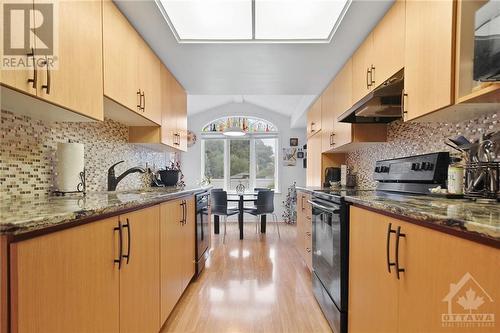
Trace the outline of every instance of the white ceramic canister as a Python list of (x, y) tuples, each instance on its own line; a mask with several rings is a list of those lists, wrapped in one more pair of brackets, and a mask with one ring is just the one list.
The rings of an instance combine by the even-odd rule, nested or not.
[(464, 190), (464, 170), (463, 166), (454, 164), (456, 165), (450, 165), (448, 168), (448, 193), (453, 194), (463, 194)]

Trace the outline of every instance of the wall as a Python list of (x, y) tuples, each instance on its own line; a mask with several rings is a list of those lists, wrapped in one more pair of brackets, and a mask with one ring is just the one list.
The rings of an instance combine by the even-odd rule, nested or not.
[(443, 143), (449, 138), (453, 138), (459, 135), (463, 135), (470, 140), (479, 139), (483, 133), (487, 133), (493, 131), (500, 131), (500, 111), (496, 113), (483, 116), (473, 120), (456, 123), (404, 123), (400, 121), (391, 122), (388, 126), (388, 142), (350, 152), (347, 156), (347, 163), (357, 174), (358, 186), (371, 188), (377, 186), (372, 177), (375, 161), (379, 160), (440, 151), (448, 151), (452, 152), (454, 151)]
[[(55, 162), (55, 152), (58, 142), (75, 142), (85, 144), (85, 164), (87, 176), (87, 187), (89, 191), (102, 191), (107, 189), (107, 171), (110, 165), (122, 159), (126, 162), (116, 167), (116, 175), (133, 166), (154, 166), (163, 168), (170, 159), (170, 153), (158, 153), (142, 147), (128, 144), (128, 127), (119, 123), (108, 119), (103, 122), (75, 123), (46, 123), (6, 111), (2, 111), (0, 129), (0, 196), (30, 195), (37, 196), (46, 195), (53, 189)], [(117, 190), (141, 188), (148, 184), (150, 179), (145, 175), (136, 173), (129, 175), (119, 183)]]
[(279, 129), (280, 146), (278, 150), (279, 167), (278, 171), (279, 177), (279, 190), (282, 192), (275, 195), (275, 207), (276, 213), (281, 220), (282, 209), (282, 202), (286, 196), (288, 186), (295, 182), (299, 186), (305, 186), (305, 170), (302, 166), (302, 160), (298, 158), (296, 166), (282, 166), (282, 148), (289, 147), (289, 138), (294, 137), (299, 138), (299, 147), (306, 143), (305, 134), (305, 129), (294, 129), (290, 128), (290, 117), (247, 103), (231, 103), (195, 114), (188, 118), (188, 128), (195, 133), (198, 139), (195, 145), (189, 148), (187, 153), (183, 153), (181, 157), (185, 179), (187, 185), (195, 185), (200, 181), (201, 175), (201, 145), (199, 141), (202, 127), (211, 121), (223, 116), (252, 116), (264, 119), (273, 123)]

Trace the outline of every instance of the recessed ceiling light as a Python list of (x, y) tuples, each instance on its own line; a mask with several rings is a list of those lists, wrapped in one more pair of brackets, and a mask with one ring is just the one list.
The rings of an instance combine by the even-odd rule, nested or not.
[(243, 43), (247, 42), (262, 43), (326, 43), (330, 41), (352, 0), (155, 0), (158, 5), (179, 43), (195, 43), (228, 42)]

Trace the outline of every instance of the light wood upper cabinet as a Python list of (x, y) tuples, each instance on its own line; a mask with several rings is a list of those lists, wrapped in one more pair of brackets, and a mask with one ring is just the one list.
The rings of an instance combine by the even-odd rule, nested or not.
[(170, 93), (170, 82), (172, 79), (172, 75), (165, 66), (161, 66), (161, 107), (162, 111), (161, 134), (161, 142), (171, 147), (175, 147), (174, 143), (176, 140), (177, 125), (176, 114), (171, 106), (172, 101), (172, 97)]
[[(309, 110), (307, 114), (307, 136), (309, 137), (319, 132), (321, 129), (322, 123), (321, 125), (322, 115), (322, 109), (321, 111), (322, 105), (321, 96), (317, 98), (317, 99), (312, 105)], [(318, 143), (321, 144), (321, 142)]]
[(187, 151), (187, 96), (185, 90), (175, 78), (172, 74), (170, 77), (169, 84), (170, 107), (176, 124), (176, 138), (174, 141), (174, 147), (182, 151)]
[(371, 32), (368, 36), (356, 51), (352, 57), (352, 104), (354, 104), (370, 92), (373, 88), (372, 77), (370, 73), (374, 63), (373, 50), (373, 35)]
[(160, 75), (162, 64), (155, 54), (143, 40), (139, 38), (138, 49), (137, 67), (138, 71), (138, 82), (140, 89), (142, 89), (143, 96), (142, 99), (143, 107), (142, 111), (144, 116), (158, 124), (161, 124), (162, 111), (161, 108), (161, 80)]
[(374, 82), (373, 87), (377, 87), (404, 67), (405, 31), (405, 0), (397, 0), (393, 6), (389, 10), (384, 17), (375, 28), (373, 32), (373, 61), (374, 67), (371, 72), (372, 77)]
[(161, 124), (161, 85), (160, 72), (161, 62), (116, 6), (109, 0), (103, 0), (103, 31), (104, 65), (104, 95), (119, 104), (158, 124)]
[[(103, 106), (102, 93), (103, 89), (102, 42), (102, 10), (101, 1), (24, 1), (27, 5), (32, 5), (35, 11), (49, 2), (54, 4), (54, 14), (57, 19), (57, 43), (53, 55), (43, 55), (41, 41), (35, 41), (34, 34), (29, 33), (31, 40), (25, 51), (26, 59), (32, 66), (27, 70), (2, 70), (1, 75), (2, 84), (55, 105), (45, 108), (51, 110), (59, 108), (66, 109), (96, 120), (103, 120)], [(50, 120), (66, 120), (72, 118), (57, 109), (58, 116), (38, 114), (38, 118)], [(24, 104), (14, 100), (12, 111), (26, 112)], [(27, 114), (37, 114), (35, 110)], [(32, 67), (34, 58), (36, 65)]]
[(321, 118), (322, 130), (320, 134), (322, 138), (322, 152), (326, 152), (332, 149), (334, 140), (334, 121), (336, 110), (335, 111), (334, 88), (334, 81), (332, 81), (322, 94), (321, 97)]
[[(441, 322), (446, 315), (493, 314), (498, 311), (498, 305), (493, 301), (500, 297), (500, 289), (498, 285), (498, 271), (493, 265), (500, 263), (500, 250), (397, 219), (356, 207), (350, 208), (349, 298), (349, 332), (449, 332), (465, 322)], [(468, 309), (461, 306), (459, 302), (460, 297), (466, 297), (470, 289), (475, 297), (481, 297), (483, 302), (475, 308)], [(480, 326), (467, 328), (472, 332), (495, 332), (495, 327)], [(403, 270), (397, 278), (396, 271), (396, 264)], [(402, 235), (397, 243), (397, 229)], [(387, 263), (394, 263), (390, 267), (391, 273)]]
[[(395, 274), (390, 274), (386, 265), (387, 261), (386, 243), (388, 223), (395, 222), (382, 215), (376, 214), (366, 210), (351, 206), (350, 213), (350, 220), (349, 279), (348, 317), (349, 325), (349, 332), (353, 333), (362, 332), (397, 332), (398, 306), (398, 284)], [(391, 247), (390, 257), (394, 258), (394, 247)], [(392, 240), (395, 236), (391, 234)]]
[(103, 49), (104, 71), (104, 95), (127, 108), (136, 111), (140, 103), (139, 78), (137, 73), (139, 45), (139, 37), (134, 29), (114, 4), (111, 0), (103, 0)]
[(453, 58), (454, 18), (455, 2), (451, 0), (435, 1), (406, 0), (405, 70), (404, 95), (403, 101), (404, 105), (404, 120), (411, 120), (450, 105), (454, 102), (453, 97)]
[[(101, 1), (58, 1), (54, 8), (58, 9), (58, 29), (59, 35), (58, 40), (57, 69), (53, 69), (47, 64), (39, 69), (37, 93), (40, 98), (98, 120), (103, 120), (103, 101), (102, 97), (103, 89), (102, 44), (102, 6)], [(39, 5), (45, 5), (47, 1), (35, 0), (35, 11)]]
[(334, 81), (334, 126), (334, 134), (332, 148), (339, 147), (351, 142), (352, 138), (351, 132), (352, 124), (339, 122), (337, 118), (352, 106), (352, 82), (353, 74), (352, 61), (350, 58), (344, 65), (340, 72), (337, 75)]
[[(36, 84), (27, 80), (33, 80), (36, 76), (36, 70), (32, 67), (35, 53), (36, 55), (36, 48), (34, 34), (29, 34), (29, 44), (25, 46), (24, 53), (26, 56), (23, 60), (27, 63), (31, 64), (31, 68), (23, 69), (8, 70), (2, 69), (0, 73), (0, 82), (5, 85), (34, 96), (36, 96)], [(16, 3), (23, 3), (27, 5), (34, 6), (33, 0), (22, 0)], [(0, 17), (4, 18), (4, 5), (0, 6)], [(4, 43), (1, 43), (0, 48), (2, 51), (2, 56), (5, 55)], [(30, 19), (34, 22), (34, 10), (30, 14)]]
[(77, 331), (86, 332), (119, 332), (119, 310), (120, 272), (113, 260), (119, 257), (118, 232), (113, 229), (118, 226), (118, 218), (116, 217), (11, 244), (10, 274), (11, 282), (11, 324), (12, 332), (35, 332), (60, 333)]
[(151, 207), (119, 216), (124, 227), (123, 232), (124, 241), (123, 249), (128, 257), (124, 258), (120, 275), (120, 333), (129, 332), (159, 332), (160, 325), (160, 249), (159, 206)]

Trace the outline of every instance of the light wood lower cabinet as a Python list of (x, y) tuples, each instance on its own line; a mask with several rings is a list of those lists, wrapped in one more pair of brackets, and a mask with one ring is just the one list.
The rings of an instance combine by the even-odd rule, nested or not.
[[(498, 332), (498, 323), (491, 327), (493, 317), (498, 321), (499, 307), (495, 302), (500, 298), (500, 288), (498, 284), (498, 271), (500, 267), (500, 250), (494, 248), (360, 208), (351, 206), (350, 223), (349, 286), (349, 332), (457, 332), (465, 329), (468, 332)], [(402, 270), (398, 279), (396, 272), (397, 263)], [(397, 244), (398, 228), (401, 235)], [(478, 315), (483, 319), (477, 322)], [(391, 265), (389, 272), (388, 261)]]
[(312, 198), (308, 193), (298, 191), (297, 196), (297, 219), (296, 242), (296, 246), (299, 253), (309, 269), (312, 271), (312, 220), (311, 222), (312, 214), (312, 210), (311, 205), (307, 202)]
[(123, 250), (127, 257), (123, 259), (122, 268), (120, 272), (120, 332), (158, 332), (160, 326), (160, 266), (159, 205), (133, 212), (120, 216), (120, 220), (123, 225)]
[(119, 332), (120, 304), (120, 270), (113, 260), (119, 257), (118, 232), (114, 230), (118, 225), (118, 216), (85, 225), (15, 243), (10, 244), (11, 318), (11, 332), (44, 332), (51, 333), (62, 332)]
[(161, 240), (160, 263), (161, 270), (160, 279), (161, 300), (160, 305), (161, 319), (161, 323), (165, 322), (177, 302), (194, 275), (195, 235), (194, 197), (191, 197), (167, 202), (160, 205), (160, 230)]
[[(398, 290), (397, 280), (393, 273), (389, 275), (386, 264), (386, 248), (384, 242), (387, 230), (387, 221), (385, 216), (375, 214), (369, 211), (355, 208), (351, 208), (350, 219), (349, 280), (349, 289), (348, 322), (349, 332), (397, 332)], [(390, 257), (393, 257), (394, 246)]]
[(193, 195), (182, 199), (171, 201), (111, 218), (24, 240), (10, 244), (10, 280), (11, 324), (12, 332), (45, 332), (49, 333), (64, 332), (158, 332), (184, 290), (194, 276), (195, 217)]

